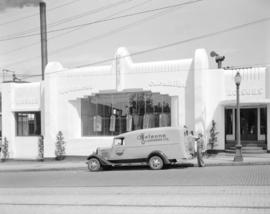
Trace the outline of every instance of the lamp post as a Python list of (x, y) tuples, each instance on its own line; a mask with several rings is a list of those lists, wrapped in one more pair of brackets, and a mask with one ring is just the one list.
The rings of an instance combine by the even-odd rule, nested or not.
[(244, 160), (243, 159), (241, 149), (242, 146), (240, 140), (240, 115), (239, 98), (239, 89), (241, 81), (241, 76), (239, 72), (237, 72), (234, 78), (234, 79), (236, 86), (236, 100), (237, 116), (236, 139), (236, 149), (234, 159), (235, 162), (239, 162)]

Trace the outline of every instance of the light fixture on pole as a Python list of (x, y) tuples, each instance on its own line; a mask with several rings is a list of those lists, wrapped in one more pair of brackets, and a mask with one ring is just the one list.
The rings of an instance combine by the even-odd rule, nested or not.
[(210, 55), (211, 57), (215, 57), (215, 60), (217, 64), (219, 69), (223, 68), (222, 67), (222, 63), (225, 59), (225, 56), (221, 56), (214, 51), (211, 51)]
[(240, 115), (239, 98), (239, 89), (241, 81), (241, 76), (239, 72), (237, 72), (234, 78), (234, 79), (236, 86), (236, 101), (237, 117), (236, 122), (237, 120), (236, 135), (236, 145), (235, 152), (234, 161), (237, 162), (243, 161), (242, 153), (241, 149), (242, 147), (240, 139)]

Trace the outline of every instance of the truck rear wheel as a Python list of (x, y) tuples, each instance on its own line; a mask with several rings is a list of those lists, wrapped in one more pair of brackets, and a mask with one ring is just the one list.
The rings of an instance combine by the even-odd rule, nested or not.
[(148, 163), (150, 168), (154, 170), (158, 170), (162, 169), (164, 165), (164, 161), (163, 160), (160, 156), (156, 155), (155, 155), (151, 157), (150, 158)]
[(90, 158), (88, 161), (88, 167), (89, 171), (93, 171), (92, 172), (101, 170), (101, 166), (100, 161), (96, 158)]

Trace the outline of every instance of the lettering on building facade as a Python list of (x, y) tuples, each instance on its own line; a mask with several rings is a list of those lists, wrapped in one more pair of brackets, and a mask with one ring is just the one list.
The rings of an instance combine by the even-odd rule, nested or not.
[(182, 82), (178, 81), (150, 81), (149, 85), (148, 83), (149, 87), (156, 87), (160, 86), (167, 87), (184, 88), (185, 88), (185, 86)]
[(16, 99), (15, 103), (17, 104), (15, 105), (34, 105), (39, 104), (39, 100), (36, 98), (22, 98), (20, 99)]
[(241, 76), (241, 82), (239, 90), (239, 95), (243, 97), (251, 97), (249, 98), (256, 97), (265, 98), (266, 94), (266, 80), (265, 82), (266, 76), (266, 72), (265, 68), (250, 68), (248, 69), (240, 69), (237, 71), (235, 70), (225, 71), (225, 94), (228, 98), (235, 97), (236, 95), (236, 88), (234, 78), (236, 74), (236, 72), (239, 72)]
[(76, 87), (67, 89), (64, 89), (60, 91), (60, 94), (68, 94), (69, 93), (81, 91), (90, 90), (90, 91), (94, 89), (91, 87), (85, 86), (81, 87), (80, 86)]
[[(262, 88), (253, 88), (249, 89), (240, 89), (239, 93), (241, 97), (242, 96), (252, 96), (263, 95), (264, 93), (264, 89)], [(229, 90), (231, 91), (227, 91), (226, 95), (229, 96), (236, 96), (236, 90)]]

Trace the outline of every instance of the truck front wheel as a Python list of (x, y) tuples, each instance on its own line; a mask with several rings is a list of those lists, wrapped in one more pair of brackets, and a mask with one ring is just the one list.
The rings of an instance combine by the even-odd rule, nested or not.
[(163, 160), (160, 156), (155, 155), (150, 158), (148, 163), (150, 168), (154, 170), (158, 170), (162, 169), (164, 165), (164, 161)]
[(88, 161), (88, 167), (89, 171), (93, 171), (91, 172), (95, 171), (99, 171), (101, 169), (101, 165), (99, 160), (96, 158), (90, 158)]

